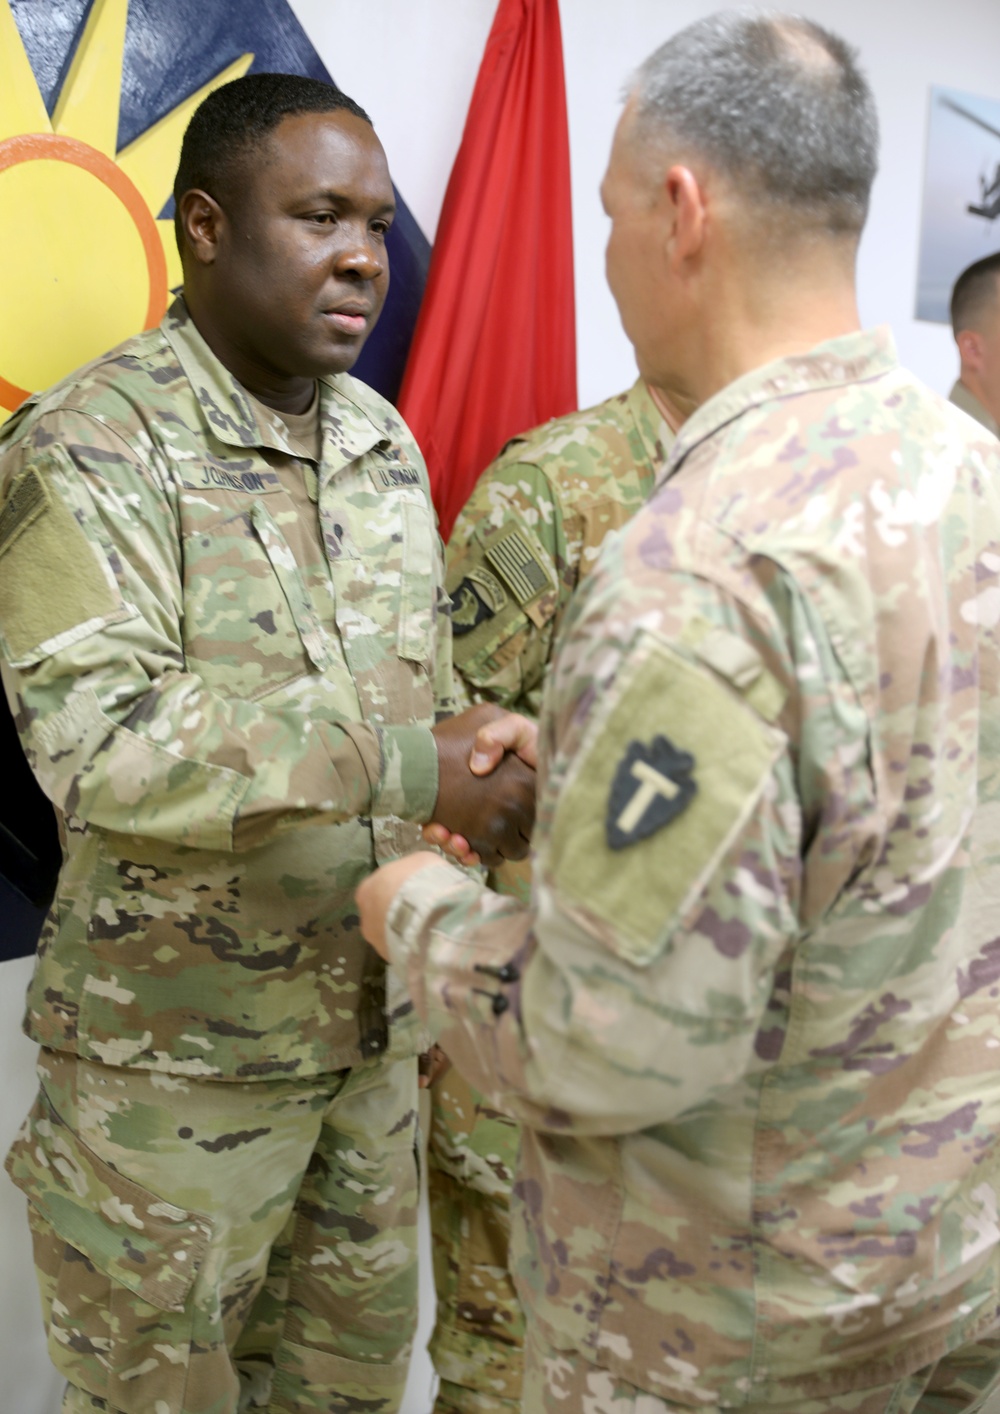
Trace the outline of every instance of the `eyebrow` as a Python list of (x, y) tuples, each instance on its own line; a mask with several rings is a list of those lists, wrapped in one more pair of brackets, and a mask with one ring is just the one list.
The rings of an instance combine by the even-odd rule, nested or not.
[[(306, 193), (299, 199), (305, 204), (324, 201), (334, 204), (338, 203), (355, 204), (355, 199), (350, 197), (345, 193), (331, 189), (322, 189), (317, 191)], [(395, 214), (397, 210), (397, 204), (394, 199), (385, 202), (375, 208), (375, 214)]]

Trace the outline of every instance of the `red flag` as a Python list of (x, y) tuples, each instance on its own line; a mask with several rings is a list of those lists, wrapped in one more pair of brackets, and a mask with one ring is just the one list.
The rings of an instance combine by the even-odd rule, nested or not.
[(427, 460), (432, 490), (445, 538), (482, 470), (512, 435), (577, 407), (570, 166), (558, 0), (499, 0), (444, 201), (425, 292), (398, 404)]

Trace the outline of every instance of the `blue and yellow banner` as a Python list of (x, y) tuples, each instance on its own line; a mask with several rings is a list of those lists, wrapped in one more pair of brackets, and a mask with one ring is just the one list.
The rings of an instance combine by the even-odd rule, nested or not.
[[(31, 392), (40, 390), (134, 333), (158, 322), (181, 275), (172, 226), (172, 185), (184, 130), (196, 105), (215, 87), (249, 71), (281, 70), (333, 81), (285, 0), (0, 0), (0, 421)], [(354, 372), (391, 398), (398, 390), (426, 275), (429, 246), (403, 202), (389, 244), (392, 284), (385, 311)]]

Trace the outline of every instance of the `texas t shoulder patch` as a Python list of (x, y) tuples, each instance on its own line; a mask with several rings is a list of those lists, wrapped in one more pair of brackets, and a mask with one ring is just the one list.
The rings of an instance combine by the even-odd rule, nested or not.
[(613, 778), (606, 821), (607, 839), (611, 849), (620, 850), (648, 837), (682, 814), (695, 795), (698, 786), (692, 776), (695, 760), (691, 753), (680, 750), (665, 735), (656, 735), (648, 746), (639, 740), (630, 742)]
[(750, 822), (776, 759), (784, 749), (784, 736), (748, 706), (741, 692), (652, 632), (638, 628), (608, 689), (596, 695), (582, 737), (567, 762), (564, 778), (551, 783), (557, 794), (549, 837), (539, 848), (539, 865), (559, 907), (577, 919), (617, 955), (638, 966), (649, 966), (668, 946), (675, 930), (698, 900), (722, 860)]

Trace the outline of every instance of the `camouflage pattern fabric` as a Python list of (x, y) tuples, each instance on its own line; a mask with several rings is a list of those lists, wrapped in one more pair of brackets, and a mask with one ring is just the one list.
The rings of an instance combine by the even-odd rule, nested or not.
[[(591, 569), (605, 537), (628, 521), (650, 495), (656, 469), (664, 464), (675, 437), (642, 380), (597, 406), (556, 419), (510, 442), (481, 477), (456, 523), (447, 549), (447, 583), (453, 599), (455, 665), (471, 697), (536, 716), (555, 636), (575, 588)], [(434, 1414), (495, 1414), (520, 1407), (522, 1315), (507, 1269), (510, 1187), (518, 1143), (517, 1124), (471, 1089), (453, 1067), (432, 1088), (428, 1162), (438, 1315), (429, 1350), (441, 1381)], [(513, 533), (522, 539), (540, 570), (538, 591), (523, 605), (505, 559), (490, 558), (492, 546)], [(528, 862), (507, 865), (490, 876), (490, 886), (527, 901), (531, 887)]]
[(39, 1097), (8, 1158), (8, 1169), (27, 1194), (51, 1358), (69, 1382), (64, 1414), (94, 1409), (133, 1414), (233, 1414), (237, 1407), (290, 1414), (311, 1410), (387, 1414), (400, 1408), (416, 1319), (416, 1079), (413, 1061), (378, 1059), (307, 1085), (300, 1081), (208, 1082), (95, 1064), (67, 1053), (41, 1052)]
[(428, 1183), (437, 1317), (428, 1350), (440, 1379), (434, 1414), (491, 1414), (520, 1408), (524, 1319), (508, 1268), (510, 1195), (519, 1141), (519, 1128), (507, 1114), (492, 1108), (452, 1067), (432, 1086), (428, 1162)]
[[(481, 477), (453, 529), (447, 552), (447, 587), (452, 599), (455, 666), (474, 696), (537, 717), (544, 679), (556, 635), (577, 584), (591, 569), (606, 535), (624, 525), (646, 500), (653, 486), (655, 470), (665, 464), (674, 436), (641, 379), (628, 390), (597, 405), (553, 420), (511, 441)], [(511, 554), (511, 537), (521, 558)]]
[[(90, 1178), (67, 1112), (35, 1111), (36, 1148), (15, 1150), (15, 1173), (29, 1195), (54, 1357), (75, 1388), (66, 1398), (144, 1414), (232, 1410), (225, 1348), (240, 1320), (253, 1318), (243, 1339), (274, 1347), (276, 1330), (260, 1325), (271, 1288), (276, 1323), (288, 1320), (271, 1409), (393, 1410), (399, 1404), (413, 1309), (412, 1097), (393, 1111), (401, 1129), (389, 1138), (386, 1096), (373, 1091), (367, 1133), (378, 1145), (326, 1152), (339, 1121), (321, 1118), (347, 1073), (361, 1084), (373, 1057), (405, 1058), (406, 1087), (415, 1085), (415, 1054), (427, 1043), (405, 993), (359, 936), (353, 890), (377, 863), (413, 848), (437, 795), (437, 755), (429, 726), (453, 706), (450, 643), (441, 558), (421, 455), (393, 408), (346, 374), (319, 381), (320, 460), (301, 455), (282, 419), (251, 399), (213, 355), (178, 301), (158, 329), (135, 338), (23, 407), (0, 433), (0, 646), (4, 680), (28, 758), (59, 814), (64, 860), (28, 997), (26, 1031), (51, 1052), (103, 1066), (116, 1096), (152, 1073), (155, 1094), (115, 1120), (113, 1169)], [(184, 1111), (207, 1105), (202, 1139), (186, 1139), (176, 1154), (209, 1155), (221, 1186), (171, 1173), (175, 1143), (190, 1121), (168, 1118), (168, 1096)], [(313, 1158), (304, 1129), (288, 1154), (266, 1098), (280, 1081), (282, 1113), (312, 1119)], [(315, 1271), (279, 1236), (304, 1172), (295, 1242), (314, 1242)], [(282, 1260), (302, 1269), (297, 1316), (279, 1302)], [(175, 1221), (188, 1222), (176, 1269), (164, 1254)], [(47, 1181), (69, 1164), (72, 1190), (52, 1199)], [(158, 1219), (147, 1243), (134, 1236), (130, 1214)], [(348, 1206), (335, 1211), (324, 1184), (344, 1181)], [(191, 1340), (207, 1373), (186, 1384)], [(82, 1305), (87, 1331), (57, 1324)], [(237, 1220), (243, 1225), (231, 1251), (218, 1246)], [(363, 1215), (352, 1213), (350, 1194), (371, 1194)], [(303, 1215), (317, 1184), (313, 1237)], [(140, 1298), (141, 1331), (134, 1329), (129, 1291)], [(104, 1218), (127, 1229), (110, 1244)]]
[(897, 1382), (995, 1327), (1000, 1313), (1000, 1009), (996, 901), (1000, 894), (1000, 446), (899, 367), (888, 333), (849, 335), (743, 376), (686, 422), (650, 503), (611, 541), (569, 610), (545, 696), (531, 908), (484, 890), (445, 862), (426, 867), (400, 890), (388, 917), (391, 956), (468, 1081), (524, 1121), (513, 1212), (513, 1269), (529, 1327), (541, 1340), (670, 1405), (725, 1408), (833, 1399)]
[[(1000, 1337), (995, 1333), (956, 1350), (938, 1362), (897, 1381), (872, 1389), (821, 1398), (739, 1405), (742, 1414), (961, 1414), (974, 1414), (982, 1410), (1000, 1385)], [(525, 1409), (533, 1414), (564, 1414), (570, 1410), (585, 1410), (587, 1414), (684, 1414), (690, 1407), (643, 1392), (577, 1356), (548, 1348), (542, 1350), (530, 1336), (526, 1344)], [(723, 1405), (699, 1406), (702, 1414), (721, 1414)]]
[(428, 728), (451, 704), (451, 663), (438, 546), (421, 455), (390, 405), (346, 374), (320, 381), (323, 458), (318, 467), (293, 455), (280, 417), (268, 419), (210, 352), (178, 301), (157, 330), (141, 335), (26, 405), (0, 433), (0, 645), (7, 689), (29, 761), (60, 816), (64, 861), (28, 1001), (27, 1030), (41, 1044), (114, 1064), (219, 1078), (310, 1076), (350, 1066), (386, 1048), (387, 1012), (401, 1022), (396, 1054), (420, 1049), (406, 997), (385, 995), (385, 971), (357, 933), (353, 889), (377, 862), (401, 854), (420, 841), (415, 821), (430, 816), (437, 790), (436, 750)]

